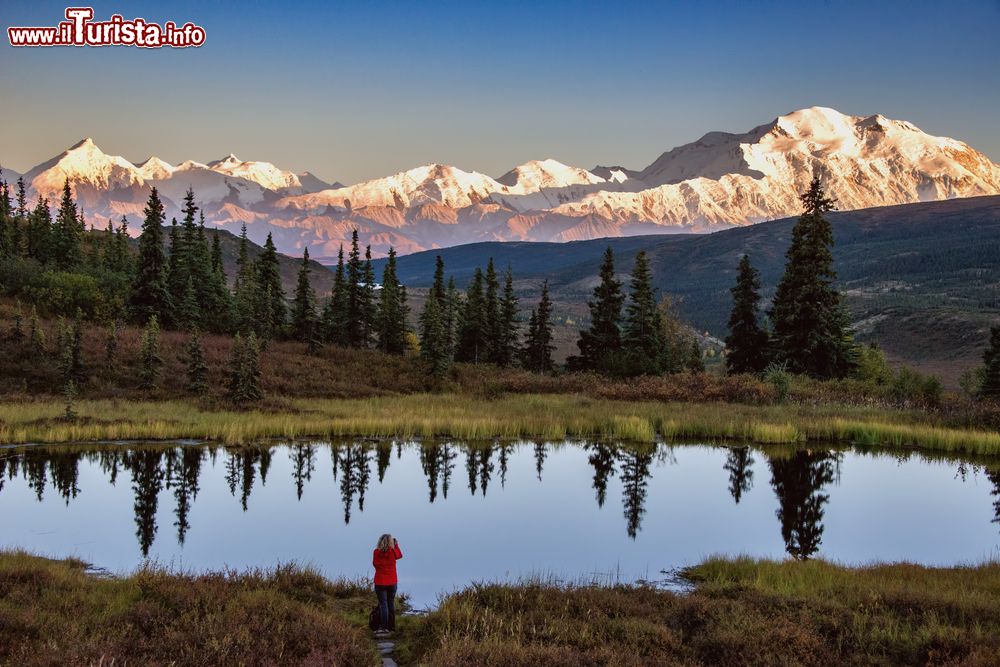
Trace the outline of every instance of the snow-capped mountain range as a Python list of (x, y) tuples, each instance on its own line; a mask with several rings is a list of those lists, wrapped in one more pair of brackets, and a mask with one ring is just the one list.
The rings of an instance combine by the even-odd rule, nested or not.
[[(798, 195), (816, 173), (844, 210), (959, 197), (1000, 194), (1000, 166), (961, 141), (926, 134), (912, 124), (879, 116), (850, 116), (828, 108), (814, 107), (790, 113), (742, 134), (710, 132), (697, 141), (665, 152), (644, 170), (614, 167), (577, 168), (549, 159), (528, 161), (497, 178), (447, 165), (431, 164), (355, 185), (328, 184), (309, 173), (293, 173), (266, 162), (242, 161), (233, 155), (208, 163), (187, 161), (175, 166), (153, 156), (138, 164), (102, 152), (89, 138), (23, 174), (31, 195), (55, 199), (68, 177), (89, 221), (102, 228), (109, 217), (129, 216), (136, 230), (150, 189), (155, 186), (167, 202), (168, 217), (176, 214), (185, 191), (191, 186), (209, 222), (236, 232), (245, 223), (253, 240), (260, 241), (271, 231), (280, 251), (295, 255), (308, 246), (313, 257), (330, 259), (355, 228), (377, 256), (393, 245), (400, 254), (482, 240), (562, 241), (652, 233), (707, 231), (792, 215), (799, 211)], [(19, 175), (4, 168), (3, 178), (12, 183)]]

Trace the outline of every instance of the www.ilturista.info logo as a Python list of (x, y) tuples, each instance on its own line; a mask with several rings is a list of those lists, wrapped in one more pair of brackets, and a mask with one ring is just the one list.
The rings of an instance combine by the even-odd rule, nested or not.
[(205, 43), (206, 33), (204, 28), (189, 22), (180, 27), (170, 20), (162, 25), (137, 18), (126, 20), (120, 15), (114, 15), (107, 21), (92, 21), (95, 12), (89, 7), (68, 7), (65, 11), (66, 21), (61, 21), (56, 27), (8, 27), (7, 32), (12, 47), (96, 46), (132, 46), (144, 48), (170, 47), (175, 48), (198, 47)]

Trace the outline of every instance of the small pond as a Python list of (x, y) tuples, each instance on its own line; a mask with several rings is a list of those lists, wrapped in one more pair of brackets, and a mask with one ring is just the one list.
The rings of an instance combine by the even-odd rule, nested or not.
[(850, 564), (902, 560), (943, 566), (1000, 556), (1000, 463), (913, 453), (812, 447), (805, 449), (662, 444), (635, 446), (585, 442), (493, 443), (353, 441), (273, 443), (241, 448), (184, 443), (0, 448), (0, 545), (59, 557), (73, 555), (114, 572), (129, 571), (148, 558), (169, 566), (194, 570), (264, 566), (290, 561), (313, 564), (330, 576), (369, 575), (371, 551), (379, 533), (396, 534), (406, 556), (399, 566), (401, 592), (409, 593), (417, 606), (434, 605), (438, 594), (478, 581), (541, 575), (569, 580), (627, 581), (664, 579), (663, 573), (713, 554), (820, 557)]

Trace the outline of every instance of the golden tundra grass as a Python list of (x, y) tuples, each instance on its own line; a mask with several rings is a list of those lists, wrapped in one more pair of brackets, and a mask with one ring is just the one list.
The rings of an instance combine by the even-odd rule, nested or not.
[(876, 446), (911, 446), (937, 450), (1000, 455), (1000, 432), (943, 427), (921, 412), (837, 406), (706, 404), (613, 401), (570, 395), (507, 395), (494, 399), (448, 394), (416, 394), (400, 396), (356, 399), (287, 399), (280, 406), (246, 412), (208, 409), (187, 401), (80, 401), (75, 405), (76, 421), (62, 420), (63, 406), (58, 400), (0, 404), (0, 443), (52, 443), (80, 441), (197, 438), (238, 445), (266, 438), (321, 437), (449, 437), (473, 440), (497, 438), (603, 438), (630, 441), (650, 441), (658, 435), (668, 440), (692, 439), (735, 440), (772, 444), (824, 441)]

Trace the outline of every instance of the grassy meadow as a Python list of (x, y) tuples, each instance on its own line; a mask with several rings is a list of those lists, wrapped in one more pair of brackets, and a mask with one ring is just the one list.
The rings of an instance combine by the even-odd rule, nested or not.
[[(395, 656), (402, 665), (464, 666), (595, 665), (625, 666), (682, 664), (771, 665), (892, 664), (993, 665), (1000, 654), (1000, 563), (934, 569), (903, 563), (846, 568), (822, 561), (769, 561), (711, 558), (683, 573), (694, 583), (690, 593), (680, 594), (645, 585), (596, 585), (538, 581), (475, 584), (443, 597), (438, 607), (425, 615), (400, 617)], [(67, 664), (304, 665), (379, 665), (366, 625), (366, 612), (374, 598), (366, 582), (328, 581), (313, 571), (289, 565), (266, 571), (185, 574), (148, 566), (121, 578), (90, 574), (81, 561), (47, 559), (10, 551), (0, 553), (0, 664), (35, 665)]]
[(488, 398), (451, 394), (412, 394), (361, 399), (289, 399), (268, 409), (237, 411), (180, 400), (166, 401), (85, 400), (75, 403), (76, 419), (65, 420), (63, 403), (54, 399), (0, 404), (0, 444), (73, 442), (103, 440), (156, 440), (195, 438), (239, 445), (266, 438), (341, 437), (448, 437), (466, 440), (513, 438), (556, 440), (568, 438), (651, 442), (656, 436), (669, 440), (731, 440), (770, 444), (819, 442), (877, 446), (900, 446), (983, 455), (1000, 454), (1000, 433), (980, 429), (950, 427), (922, 412), (832, 405), (754, 405), (723, 403), (638, 402), (590, 398), (577, 395), (509, 394)]

